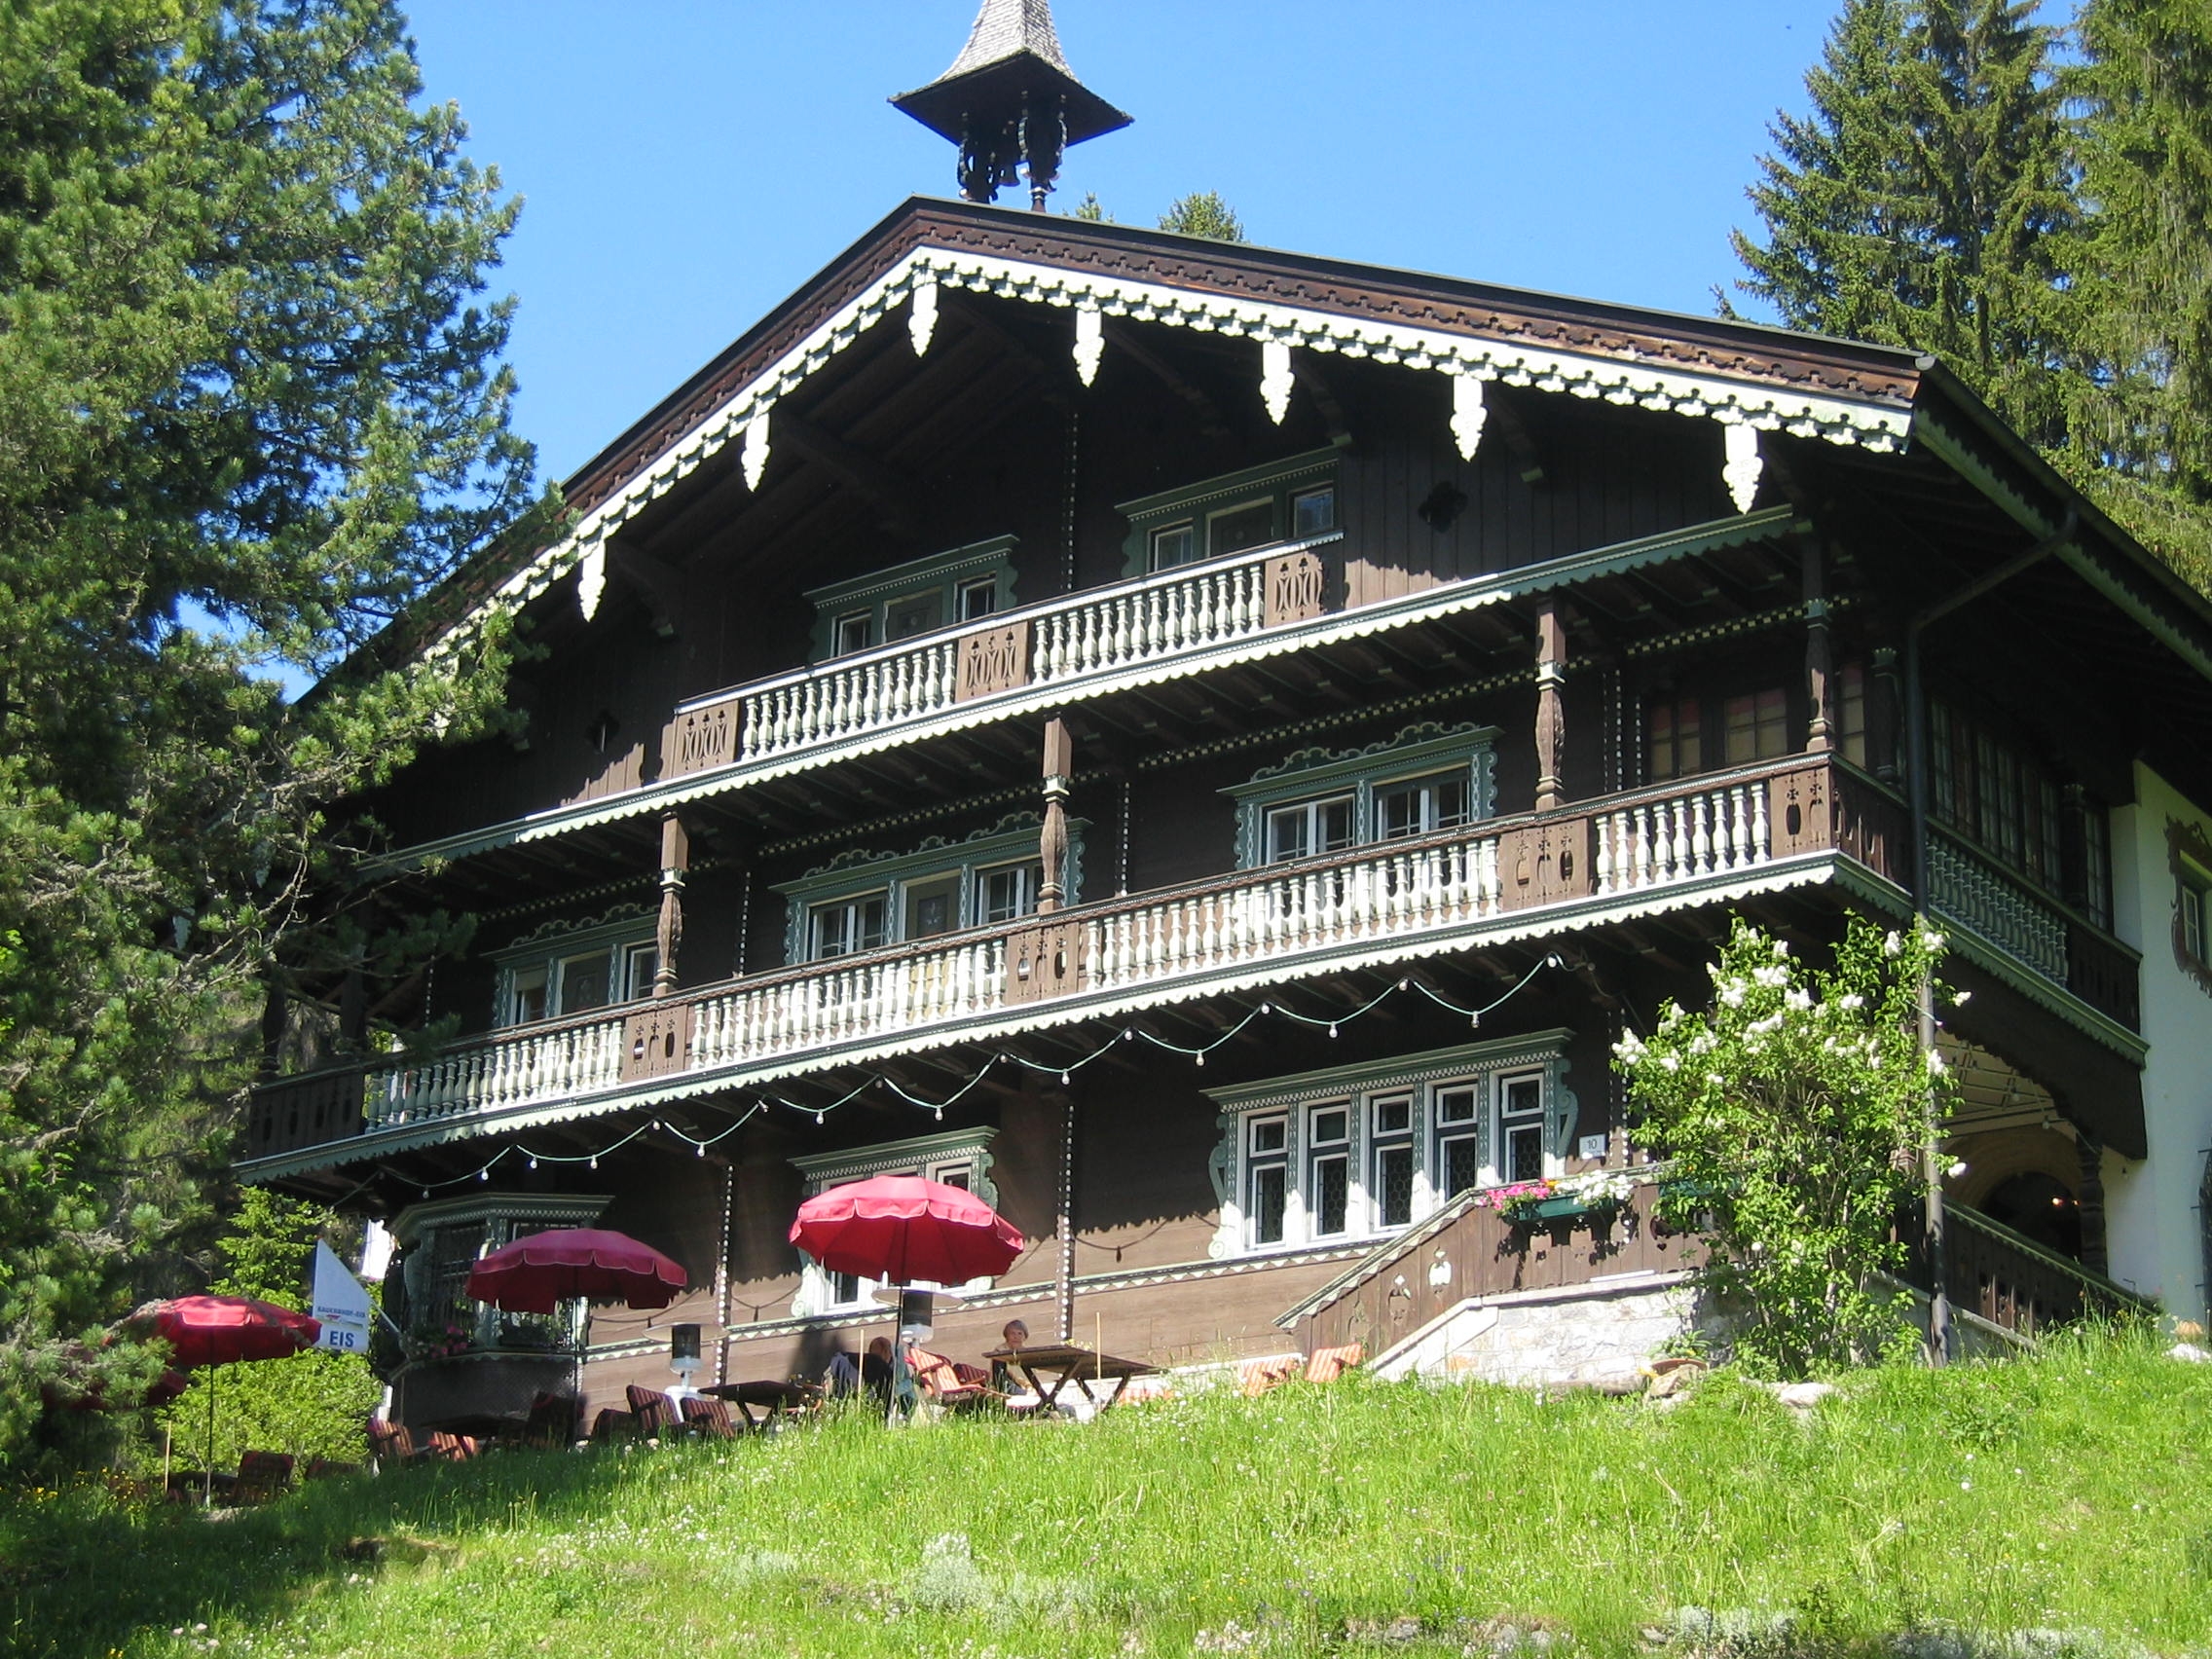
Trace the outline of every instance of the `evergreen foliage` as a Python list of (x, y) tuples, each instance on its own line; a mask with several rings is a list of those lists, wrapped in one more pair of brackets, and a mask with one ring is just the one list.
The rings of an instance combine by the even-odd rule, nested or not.
[(1941, 941), (1918, 931), (1886, 934), (1853, 917), (1830, 970), (1808, 969), (1776, 940), (1739, 918), (1712, 972), (1715, 998), (1703, 1015), (1667, 1004), (1648, 1041), (1629, 1034), (1616, 1049), (1616, 1063), (1628, 1078), (1641, 1142), (1673, 1166), (1660, 1201), (1668, 1220), (1705, 1232), (1710, 1247), (1694, 1277), (1709, 1304), (1732, 1317), (1738, 1355), (1760, 1371), (1792, 1378), (1870, 1362), (1905, 1342), (1907, 1298), (1885, 1278), (1903, 1264), (1891, 1231), (1915, 1187), (1914, 1155), (1927, 1130), (1932, 1089), (1939, 1115), (1946, 1081), (1936, 1054), (1924, 1056), (1916, 1038), (1919, 987)]
[(1750, 275), (1738, 286), (1772, 305), (1788, 326), (1936, 352), (2028, 435), (2047, 443), (2058, 433), (2052, 322), (2055, 237), (2071, 223), (2059, 92), (2052, 69), (2053, 31), (2035, 21), (2033, 0), (1846, 0), (1819, 66), (1807, 75), (1810, 116), (1780, 114), (1770, 129), (1777, 150), (1759, 161), (1762, 179), (1748, 192), (1768, 232), (1764, 246), (1738, 231), (1732, 240)]
[[(0, 10), (0, 1462), (33, 1434), (41, 1379), (78, 1365), (79, 1347), (141, 1297), (201, 1289), (189, 1251), (207, 1232), (206, 1179), (225, 1161), (229, 1105), (250, 1074), (250, 1009), (265, 971), (312, 967), (292, 927), (299, 896), (343, 857), (324, 805), (387, 776), (431, 733), (465, 735), (489, 717), (498, 690), (501, 639), (436, 669), (388, 667), (363, 645), (389, 617), (530, 505), (532, 454), (507, 431), (506, 306), (477, 299), (516, 207), (460, 152), (465, 130), (453, 107), (425, 105), (399, 15), (380, 0), (29, 0)], [(349, 922), (330, 946), (387, 959), (363, 927)], [(321, 683), (289, 703), (273, 673)], [(429, 948), (435, 925), (391, 950)], [(113, 1349), (93, 1369), (139, 1363)]]
[(1247, 240), (1241, 222), (1235, 210), (1214, 191), (1188, 194), (1174, 202), (1160, 220), (1160, 229), (1186, 235), (1240, 243)]

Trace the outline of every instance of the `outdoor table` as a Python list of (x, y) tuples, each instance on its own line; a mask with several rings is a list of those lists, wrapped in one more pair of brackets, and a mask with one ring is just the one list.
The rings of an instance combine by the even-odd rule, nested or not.
[(739, 1408), (752, 1429), (760, 1429), (784, 1415), (809, 1413), (819, 1408), (823, 1399), (823, 1388), (811, 1382), (765, 1379), (718, 1384), (695, 1390), (701, 1395), (720, 1399)]
[[(1158, 1374), (1159, 1368), (1146, 1362), (1120, 1358), (1065, 1344), (1038, 1344), (1016, 1348), (998, 1348), (988, 1351), (983, 1358), (1019, 1369), (1040, 1400), (1042, 1410), (1052, 1410), (1062, 1389), (1072, 1381), (1089, 1403), (1100, 1411), (1118, 1401), (1130, 1379)], [(1113, 1383), (1102, 1399), (1093, 1389), (1093, 1383)], [(1041, 1379), (1040, 1372), (1053, 1377), (1049, 1388)]]

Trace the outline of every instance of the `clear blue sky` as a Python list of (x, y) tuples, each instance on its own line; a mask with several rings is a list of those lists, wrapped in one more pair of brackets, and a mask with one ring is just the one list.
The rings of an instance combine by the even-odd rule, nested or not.
[[(1743, 194), (1777, 106), (1803, 107), (1802, 76), (1824, 42), (1834, 0), (1592, 0), (1557, 6), (1472, 0), (1054, 0), (1062, 45), (1079, 78), (1135, 117), (1135, 126), (1070, 151), (1055, 204), (1066, 209), (1093, 190), (1115, 219), (1148, 225), (1181, 193), (1216, 189), (1238, 210), (1253, 240), (1279, 247), (1702, 313), (1735, 271), (1726, 234), (1750, 215)], [(883, 101), (941, 74), (965, 40), (977, 0), (418, 0), (409, 10), (429, 97), (458, 100), (472, 127), (471, 151), (528, 202), (498, 282), (522, 299), (511, 353), (522, 386), (517, 425), (539, 446), (545, 475), (564, 478), (908, 194), (952, 195), (952, 148)]]

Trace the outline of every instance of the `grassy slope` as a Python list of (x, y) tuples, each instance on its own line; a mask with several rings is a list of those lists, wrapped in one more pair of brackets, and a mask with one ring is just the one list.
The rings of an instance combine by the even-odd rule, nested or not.
[[(1723, 1378), (1677, 1412), (1581, 1396), (1546, 1403), (1517, 1392), (1347, 1383), (1121, 1411), (1085, 1429), (961, 1421), (895, 1435), (857, 1419), (766, 1442), (594, 1456), (522, 1455), (325, 1485), (227, 1522), (169, 1512), (134, 1517), (94, 1494), (22, 1497), (0, 1509), (0, 1648), (75, 1658), (199, 1651), (377, 1655), (768, 1653), (1181, 1654), (1234, 1623), (1272, 1652), (1329, 1651), (1352, 1622), (1420, 1617), (1436, 1640), (1393, 1649), (1460, 1652), (1468, 1621), (1504, 1615), (1565, 1627), (1592, 1652), (1635, 1651), (1641, 1629), (1685, 1604), (1795, 1611), (1804, 1648), (1871, 1646), (1903, 1627), (1955, 1627), (1992, 1638), (2030, 1627), (2091, 1629), (2166, 1653), (2212, 1648), (2212, 1499), (2199, 1450), (2212, 1413), (2212, 1367), (2168, 1362), (2140, 1340), (2068, 1345), (2033, 1363), (1860, 1376), (1805, 1423)], [(355, 1533), (400, 1539), (375, 1567), (335, 1556)]]

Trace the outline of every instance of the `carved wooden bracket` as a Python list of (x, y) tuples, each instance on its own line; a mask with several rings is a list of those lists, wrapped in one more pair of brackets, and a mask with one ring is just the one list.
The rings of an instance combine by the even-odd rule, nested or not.
[(679, 715), (671, 724), (665, 749), (664, 776), (673, 778), (726, 765), (734, 756), (740, 719), (740, 700), (733, 698)]
[(1828, 851), (1835, 845), (1830, 774), (1825, 767), (1782, 774), (1769, 779), (1769, 831), (1772, 856), (1781, 858), (1802, 853)]
[(1005, 1001), (1011, 1005), (1044, 1001), (1079, 989), (1088, 977), (1083, 926), (1074, 922), (1049, 922), (1030, 927), (1009, 937), (1007, 943)]
[(1024, 621), (982, 629), (963, 636), (958, 642), (955, 702), (962, 702), (1025, 685), (1029, 682), (1030, 626)]
[(689, 1067), (692, 1008), (688, 1001), (667, 1000), (655, 1004), (627, 1016), (624, 1024), (620, 1078), (624, 1084), (682, 1073)]
[(1265, 626), (1272, 627), (1320, 615), (1324, 610), (1324, 567), (1320, 558), (1311, 552), (1286, 554), (1268, 561), (1265, 571)]
[(1580, 817), (1557, 823), (1531, 826), (1507, 831), (1500, 843), (1501, 903), (1504, 908), (1514, 909), (1584, 897), (1593, 892), (1592, 862), (1588, 856), (1589, 821)]

